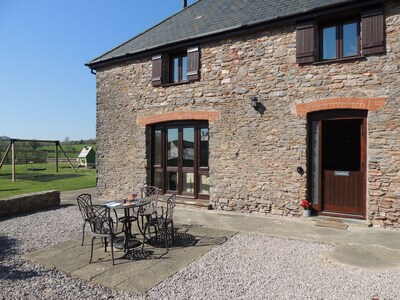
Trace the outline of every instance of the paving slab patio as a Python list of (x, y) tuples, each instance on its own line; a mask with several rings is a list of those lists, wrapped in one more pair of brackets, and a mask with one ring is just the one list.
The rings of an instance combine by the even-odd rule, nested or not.
[(90, 238), (85, 239), (85, 243), (82, 247), (80, 238), (68, 241), (33, 252), (24, 255), (23, 258), (43, 266), (56, 269), (71, 276), (114, 289), (141, 295), (150, 289), (186, 266), (215, 247), (223, 243), (237, 231), (209, 228), (200, 225), (176, 224), (175, 242), (170, 248), (168, 252), (162, 247), (157, 247), (146, 244), (142, 252), (140, 247), (126, 253), (120, 250), (115, 250), (115, 266), (112, 265), (111, 255), (110, 251), (105, 252), (100, 240), (95, 242), (93, 261), (89, 265), (90, 245)]

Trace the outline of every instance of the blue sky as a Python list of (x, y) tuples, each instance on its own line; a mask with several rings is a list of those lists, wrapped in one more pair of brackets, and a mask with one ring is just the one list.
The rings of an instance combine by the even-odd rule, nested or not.
[[(84, 64), (90, 60), (102, 54), (180, 10), (182, 6), (181, 0), (28, 0), (0, 0), (0, 136), (8, 136), (12, 138), (62, 140), (68, 139), (75, 140), (95, 138), (95, 104), (96, 98), (95, 77)], [(188, 1), (189, 5), (196, 1)]]

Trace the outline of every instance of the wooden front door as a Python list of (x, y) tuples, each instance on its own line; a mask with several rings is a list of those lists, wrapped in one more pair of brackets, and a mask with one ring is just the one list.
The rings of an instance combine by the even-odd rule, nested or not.
[(330, 112), (318, 113), (310, 116), (310, 140), (311, 144), (310, 151), (310, 196), (315, 207), (323, 214), (340, 215), (357, 218), (365, 217), (365, 209), (366, 205), (365, 194), (365, 167), (366, 153), (365, 149), (366, 141), (365, 137), (366, 117), (366, 111), (357, 111), (339, 110)]

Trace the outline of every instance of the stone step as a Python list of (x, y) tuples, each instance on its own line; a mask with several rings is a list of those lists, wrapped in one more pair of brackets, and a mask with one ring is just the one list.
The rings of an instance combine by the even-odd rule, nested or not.
[(352, 226), (361, 227), (366, 228), (371, 226), (370, 222), (366, 220), (362, 220), (343, 218), (339, 217), (325, 216), (320, 216), (311, 217), (316, 224), (316, 226), (319, 226), (346, 229), (343, 227)]
[[(181, 197), (178, 196), (176, 199), (176, 204), (181, 207), (191, 207), (195, 208), (208, 209), (209, 201), (210, 200), (192, 199)], [(166, 202), (166, 201), (170, 195), (163, 195), (165, 196), (161, 199), (159, 200), (162, 202)]]

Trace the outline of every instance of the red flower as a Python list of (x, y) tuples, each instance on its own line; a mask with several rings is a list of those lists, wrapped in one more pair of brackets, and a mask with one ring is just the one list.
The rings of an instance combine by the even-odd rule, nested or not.
[(305, 209), (310, 209), (311, 207), (311, 205), (309, 201), (307, 200), (301, 200), (301, 206)]

